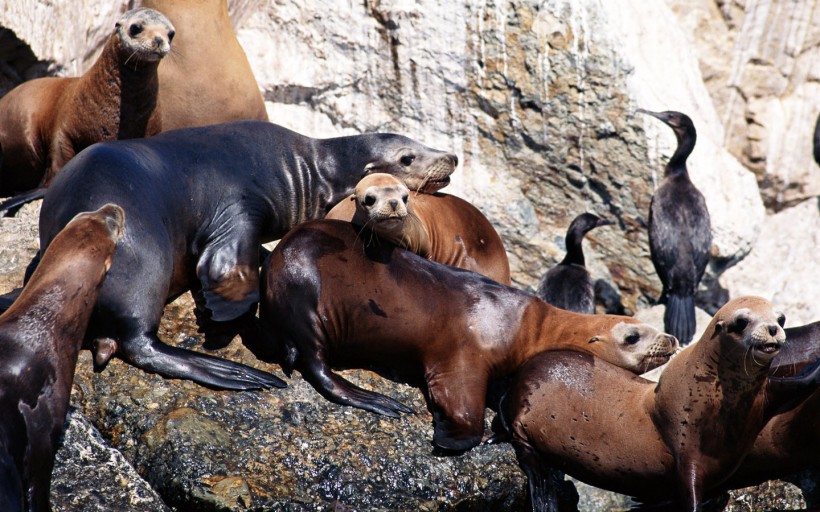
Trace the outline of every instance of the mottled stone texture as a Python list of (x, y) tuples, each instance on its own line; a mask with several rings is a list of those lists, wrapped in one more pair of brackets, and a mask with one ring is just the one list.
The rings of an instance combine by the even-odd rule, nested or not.
[[(649, 259), (646, 229), (649, 200), (676, 142), (670, 129), (654, 119), (635, 115), (636, 108), (681, 110), (693, 117), (700, 138), (689, 162), (691, 177), (705, 195), (714, 226), (713, 260), (707, 273), (709, 297), (753, 292), (772, 298), (785, 307), (790, 325), (820, 319), (820, 253), (816, 248), (818, 171), (811, 159), (811, 132), (820, 107), (819, 8), (814, 1), (711, 0), (651, 2), (636, 0), (366, 0), (362, 1), (230, 0), (233, 22), (264, 94), (271, 120), (317, 138), (375, 130), (400, 132), (459, 155), (461, 163), (448, 190), (475, 203), (497, 227), (508, 249), (515, 285), (533, 289), (545, 270), (563, 257), (565, 227), (581, 211), (592, 211), (615, 220), (616, 225), (594, 231), (585, 243), (588, 264), (601, 294), (600, 309), (633, 313), (652, 307), (661, 287)], [(166, 381), (113, 361), (104, 372), (94, 375), (86, 352), (80, 359), (73, 401), (111, 444), (178, 510), (514, 510), (522, 505), (524, 482), (508, 446), (481, 447), (462, 457), (444, 458), (431, 455), (431, 421), (419, 390), (387, 381), (367, 372), (348, 372), (349, 378), (409, 403), (420, 413), (394, 421), (325, 402), (295, 374), (288, 389), (251, 393), (214, 392), (186, 382)], [(118, 16), (135, 2), (90, 3), (24, 1), (0, 3), (0, 94), (18, 82), (48, 73), (77, 76), (92, 63)], [(37, 205), (31, 205), (16, 219), (0, 219), (0, 293), (20, 285), (26, 264), (36, 250)], [(183, 299), (170, 307), (161, 337), (184, 346), (197, 346), (199, 337), (191, 323), (191, 300)], [(739, 493), (730, 505), (735, 511), (802, 506), (791, 488), (775, 487), (763, 494)], [(258, 361), (236, 342), (219, 353), (278, 373), (278, 368)], [(128, 486), (102, 472), (98, 491)], [(621, 504), (624, 500), (586, 494), (587, 503)]]

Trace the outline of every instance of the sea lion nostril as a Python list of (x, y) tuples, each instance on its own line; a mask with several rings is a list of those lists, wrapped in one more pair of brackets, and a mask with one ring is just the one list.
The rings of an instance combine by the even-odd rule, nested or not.
[(770, 327), (769, 325), (768, 331), (771, 336), (775, 336), (777, 333), (777, 326), (773, 325), (771, 325)]

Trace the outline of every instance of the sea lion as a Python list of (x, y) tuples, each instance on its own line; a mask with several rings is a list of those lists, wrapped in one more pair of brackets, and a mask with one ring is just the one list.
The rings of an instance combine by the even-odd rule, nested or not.
[[(773, 385), (784, 386), (783, 396), (773, 399), (773, 407), (780, 406), (783, 410), (770, 419), (757, 437), (750, 451), (738, 469), (724, 485), (725, 489), (734, 489), (759, 484), (770, 479), (783, 479), (802, 470), (817, 469), (820, 458), (820, 443), (816, 437), (820, 429), (820, 392), (817, 388), (820, 383), (820, 367), (816, 364), (820, 359), (820, 321), (802, 326), (785, 329), (787, 342), (772, 363), (770, 375), (781, 378), (771, 379)], [(808, 506), (811, 499), (806, 496)]]
[(174, 130), (148, 138), (97, 144), (76, 155), (48, 189), (42, 206), (39, 226), (41, 251), (46, 249), (57, 232), (79, 211), (89, 210), (104, 202), (117, 202), (129, 216), (129, 229), (103, 288), (87, 336), (97, 348), (96, 361), (100, 367), (116, 349), (120, 357), (137, 367), (168, 377), (188, 379), (217, 388), (246, 389), (285, 385), (272, 375), (240, 364), (163, 344), (156, 334), (165, 303), (190, 289), (197, 301), (203, 322), (219, 324), (253, 315), (259, 292), (259, 244), (277, 239), (300, 222), (324, 216), (332, 204), (347, 196), (364, 173), (380, 171), (397, 174), (412, 188), (435, 190), (446, 185), (458, 162), (455, 155), (429, 148), (409, 138), (393, 134), (368, 134), (316, 140), (267, 122), (242, 121), (211, 126)]
[(546, 302), (565, 310), (588, 314), (595, 314), (595, 297), (594, 288), (591, 277), (585, 266), (585, 261), (582, 245), (583, 239), (587, 233), (596, 227), (614, 224), (609, 220), (601, 218), (591, 213), (584, 213), (579, 215), (571, 222), (566, 235), (566, 246), (567, 252), (563, 260), (544, 275), (538, 287), (536, 295)]
[(511, 284), (509, 263), (505, 249), (500, 237), (486, 217), (473, 205), (458, 197), (441, 193), (431, 194), (410, 194), (406, 186), (396, 177), (383, 174), (372, 174), (363, 178), (357, 185), (353, 195), (338, 203), (325, 218), (349, 221), (360, 226), (365, 226), (377, 236), (434, 261), (456, 267), (474, 271), (507, 285)]
[(675, 111), (653, 112), (641, 109), (637, 111), (658, 118), (673, 129), (678, 143), (676, 150), (666, 166), (664, 177), (654, 194), (650, 204), (649, 229), (650, 256), (663, 286), (660, 302), (666, 302), (664, 318), (665, 331), (677, 337), (684, 346), (691, 341), (696, 328), (694, 295), (708, 263), (712, 238), (710, 216), (703, 196), (690, 179), (686, 165), (686, 161), (696, 144), (696, 131), (692, 121), (687, 115)]
[(157, 106), (157, 66), (169, 50), (176, 29), (162, 13), (149, 9), (141, 8), (127, 11), (116, 24), (116, 28), (104, 46), (101, 55), (87, 72), (79, 77), (49, 77), (32, 80), (19, 85), (0, 100), (0, 146), (2, 150), (2, 163), (0, 169), (0, 196), (6, 196), (49, 185), (56, 175), (75, 154), (94, 143), (101, 141), (147, 137), (160, 132), (161, 122)]
[(521, 466), (529, 478), (533, 509), (542, 510), (554, 501), (547, 488), (552, 470), (560, 470), (591, 485), (633, 496), (648, 504), (673, 500), (678, 510), (698, 510), (705, 492), (715, 487), (733, 472), (773, 411), (767, 402), (769, 365), (785, 340), (784, 318), (769, 302), (757, 297), (742, 297), (729, 302), (717, 312), (699, 342), (682, 350), (670, 361), (657, 384), (582, 352), (548, 351), (533, 358), (522, 367), (500, 408), (501, 424), (506, 426)]
[(367, 367), (383, 370), (424, 389), (434, 418), (434, 445), (445, 450), (462, 451), (478, 445), (482, 437), (486, 394), (489, 381), (510, 374), (529, 357), (545, 349), (573, 347), (593, 354), (636, 372), (664, 363), (678, 345), (675, 339), (631, 318), (608, 315), (581, 315), (554, 308), (533, 296), (470, 271), (433, 262), (394, 245), (360, 233), (361, 228), (340, 220), (319, 220), (300, 225), (281, 240), (263, 266), (260, 323), (271, 352), (288, 374), (295, 368), (327, 400), (394, 417), (411, 410), (391, 398), (355, 386), (331, 371), (331, 367)]
[(262, 95), (245, 53), (239, 43), (229, 17), (227, 0), (143, 0), (142, 5), (161, 11), (173, 22), (180, 33), (174, 42), (173, 52), (159, 65), (159, 99), (163, 131), (179, 128), (201, 126), (247, 119), (267, 121), (268, 117)]
[(76, 215), (55, 238), (17, 301), (0, 318), (0, 437), (0, 502), (5, 510), (48, 511), (50, 482), (54, 459), (64, 426), (75, 367), (92, 308), (111, 262), (124, 227), (124, 214), (118, 206), (108, 204), (96, 211)]

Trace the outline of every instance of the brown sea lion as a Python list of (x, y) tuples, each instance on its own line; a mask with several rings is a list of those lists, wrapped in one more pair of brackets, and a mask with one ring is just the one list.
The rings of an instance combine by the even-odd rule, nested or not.
[(86, 337), (97, 349), (95, 360), (99, 366), (114, 352), (130, 364), (166, 377), (189, 379), (219, 389), (249, 389), (284, 386), (284, 382), (269, 373), (209, 355), (163, 344), (157, 333), (165, 304), (189, 289), (196, 300), (203, 330), (225, 329), (253, 318), (259, 295), (259, 244), (278, 239), (302, 221), (323, 217), (334, 203), (349, 195), (360, 178), (371, 171), (397, 174), (413, 188), (436, 190), (447, 185), (458, 161), (455, 155), (427, 147), (407, 137), (382, 132), (323, 139), (310, 138), (266, 121), (242, 121), (168, 131), (149, 138), (95, 144), (74, 157), (49, 187), (41, 208), (39, 228), (41, 250), (45, 250), (58, 231), (78, 212), (93, 209), (108, 201), (118, 203), (129, 217), (129, 228), (98, 300)]
[(268, 117), (260, 90), (245, 53), (238, 41), (229, 17), (227, 0), (143, 0), (142, 5), (162, 12), (174, 23), (179, 33), (174, 42), (173, 52), (159, 65), (159, 101), (161, 109), (163, 130), (207, 125), (249, 119), (267, 121)]
[[(772, 385), (785, 386), (780, 396), (773, 399), (773, 406), (781, 405), (784, 410), (769, 420), (756, 439), (750, 451), (738, 469), (724, 485), (727, 490), (754, 485), (773, 479), (782, 479), (803, 470), (820, 468), (820, 442), (817, 435), (820, 430), (820, 368), (817, 364), (820, 359), (820, 321), (802, 326), (785, 329), (787, 342), (772, 363), (770, 374), (784, 379), (775, 379)], [(818, 505), (810, 500), (817, 498), (816, 491), (810, 496), (806, 496), (807, 506)]]
[(0, 318), (0, 434), (0, 500), (3, 510), (48, 511), (50, 482), (54, 459), (65, 421), (76, 362), (92, 309), (124, 228), (124, 213), (118, 206), (107, 204), (95, 212), (79, 214), (56, 236), (19, 298)]
[(631, 496), (650, 503), (674, 501), (667, 509), (698, 511), (705, 492), (716, 487), (734, 471), (773, 412), (769, 406), (767, 374), (771, 362), (785, 340), (783, 315), (775, 311), (770, 303), (756, 296), (731, 300), (717, 312), (699, 342), (683, 350), (671, 360), (657, 384), (584, 353), (552, 350), (538, 355), (521, 368), (499, 411), (520, 463), (529, 478), (533, 509), (542, 511), (554, 501), (548, 490), (552, 470), (559, 470), (592, 485)]
[(65, 78), (49, 77), (32, 80), (19, 85), (0, 100), (0, 146), (2, 150), (2, 162), (0, 166), (0, 196), (7, 196), (50, 184), (54, 177), (75, 154), (94, 143), (102, 141), (146, 137), (157, 133), (162, 129), (157, 106), (157, 66), (170, 49), (171, 41), (174, 37), (174, 27), (164, 15), (152, 9), (133, 9), (123, 15), (93, 66), (83, 76)]
[(337, 204), (325, 218), (344, 220), (366, 227), (379, 237), (434, 261), (456, 267), (474, 271), (507, 285), (511, 284), (509, 263), (506, 252), (500, 237), (486, 217), (472, 204), (458, 197), (441, 193), (431, 194), (411, 194), (405, 185), (396, 177), (383, 174), (372, 174), (363, 178), (357, 185), (353, 195)]
[(340, 220), (323, 220), (304, 223), (285, 235), (263, 266), (260, 321), (269, 343), (287, 373), (295, 369), (328, 400), (395, 417), (410, 409), (386, 396), (359, 388), (332, 372), (331, 367), (368, 367), (382, 370), (425, 389), (435, 424), (434, 444), (443, 449), (461, 451), (476, 446), (482, 438), (486, 394), (489, 381), (512, 373), (526, 360), (544, 349), (570, 347), (585, 351), (637, 372), (664, 363), (678, 345), (675, 339), (633, 319), (610, 315), (584, 315), (559, 310), (528, 294), (469, 271), (439, 264), (389, 243), (361, 234), (361, 228)]

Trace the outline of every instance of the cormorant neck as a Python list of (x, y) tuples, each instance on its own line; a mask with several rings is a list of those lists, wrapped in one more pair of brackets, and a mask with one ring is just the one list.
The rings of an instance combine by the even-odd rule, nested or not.
[(566, 247), (567, 251), (566, 255), (560, 264), (565, 265), (576, 264), (581, 266), (585, 266), (585, 260), (582, 247), (582, 243), (586, 232), (581, 232), (571, 231), (567, 234), (566, 243)]
[(686, 160), (692, 152), (695, 146), (696, 140), (696, 131), (692, 128), (685, 127), (675, 131), (676, 136), (678, 143), (678, 147), (666, 166), (666, 175), (684, 173), (687, 171), (686, 166)]

